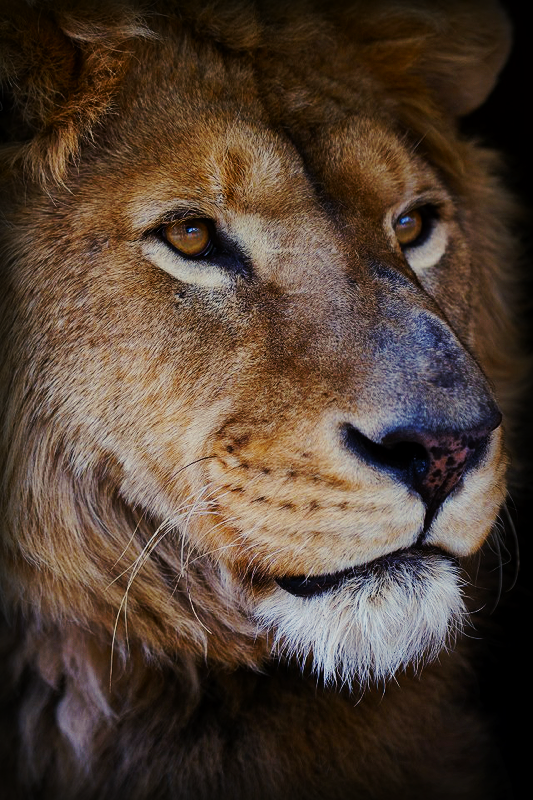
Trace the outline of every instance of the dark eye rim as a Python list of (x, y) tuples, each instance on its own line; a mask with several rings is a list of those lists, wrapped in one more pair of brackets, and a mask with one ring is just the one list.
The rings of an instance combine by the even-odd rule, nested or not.
[[(159, 223), (143, 233), (143, 238), (154, 238), (179, 257), (190, 262), (206, 262), (239, 278), (248, 281), (255, 274), (251, 257), (242, 247), (240, 243), (232, 238), (227, 234), (218, 230), (216, 221), (190, 209), (189, 213), (175, 212), (162, 218)], [(171, 224), (178, 221), (204, 222), (208, 225), (212, 233), (209, 245), (199, 254), (192, 256), (183, 253), (172, 244), (166, 237), (165, 228)]]
[[(156, 228), (153, 232), (174, 252), (176, 252), (179, 256), (188, 260), (203, 260), (207, 258), (215, 256), (222, 251), (216, 229), (216, 226), (213, 220), (197, 215), (191, 215), (167, 220)], [(168, 238), (166, 234), (166, 229), (171, 225), (178, 222), (182, 222), (191, 224), (198, 223), (202, 223), (207, 226), (210, 234), (209, 242), (203, 250), (196, 254), (187, 254), (175, 246)]]
[(436, 206), (430, 203), (425, 203), (418, 205), (414, 205), (402, 211), (394, 220), (394, 226), (402, 218), (416, 211), (420, 214), (422, 222), (422, 228), (420, 234), (412, 242), (403, 245), (399, 243), (401, 250), (406, 251), (420, 247), (428, 241), (440, 217), (438, 209)]

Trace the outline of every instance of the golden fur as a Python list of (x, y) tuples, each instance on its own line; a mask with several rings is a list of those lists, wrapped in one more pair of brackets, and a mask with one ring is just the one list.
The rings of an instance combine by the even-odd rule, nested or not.
[[(508, 54), (510, 26), (492, 2), (254, 2), (1, 2), (0, 75), (5, 92), (2, 151), (3, 408), (2, 585), (6, 623), (3, 683), (7, 724), (2, 779), (8, 798), (175, 800), (189, 798), (497, 798), (490, 743), (474, 702), (468, 640), (460, 633), (482, 601), (474, 582), (483, 571), (483, 548), (505, 499), (509, 444), (521, 367), (512, 320), (513, 247), (507, 230), (513, 207), (497, 179), (498, 158), (459, 133), (458, 120), (485, 101)], [(200, 259), (185, 258), (169, 244), (170, 228), (185, 218), (206, 221), (214, 244)], [(400, 247), (399, 219), (420, 218), (424, 233)]]

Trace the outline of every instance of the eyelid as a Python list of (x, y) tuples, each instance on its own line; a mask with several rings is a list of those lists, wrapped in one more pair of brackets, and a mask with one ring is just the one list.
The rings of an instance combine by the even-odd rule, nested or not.
[[(165, 241), (162, 232), (165, 227), (175, 222), (198, 219), (207, 220), (212, 220), (212, 216), (204, 210), (189, 207), (185, 208), (174, 208), (170, 210), (161, 210), (158, 215), (153, 213), (151, 221), (146, 220), (142, 228), (139, 232), (140, 238), (144, 240), (151, 237), (156, 237), (161, 241)], [(212, 224), (216, 227), (216, 221)]]
[(210, 289), (226, 287), (231, 287), (235, 280), (235, 274), (212, 263), (208, 260), (181, 257), (177, 251), (166, 243), (161, 236), (148, 236), (143, 240), (142, 249), (145, 257), (161, 270), (184, 283)]
[[(249, 279), (254, 272), (249, 256), (238, 241), (229, 235), (226, 230), (219, 230), (216, 220), (204, 212), (189, 208), (185, 210), (172, 211), (162, 215), (157, 223), (144, 231), (141, 238), (144, 254), (157, 266), (169, 274), (185, 282), (208, 288), (219, 286), (233, 286), (236, 278)], [(205, 252), (195, 257), (186, 256), (165, 237), (164, 228), (172, 223), (186, 220), (199, 220), (206, 221), (214, 231), (214, 246), (209, 252)]]
[(164, 213), (160, 217), (158, 222), (152, 226), (152, 231), (162, 226), (170, 224), (174, 222), (190, 219), (194, 219), (211, 220), (212, 218), (210, 214), (200, 208), (190, 207), (185, 208), (175, 208)]
[(161, 220), (147, 230), (146, 234), (151, 235), (155, 234), (164, 228), (178, 222), (195, 221), (195, 220), (204, 221), (212, 226), (216, 232), (216, 223), (208, 216), (204, 213), (198, 212), (198, 213), (187, 211), (188, 212), (178, 213), (174, 212), (164, 216)]

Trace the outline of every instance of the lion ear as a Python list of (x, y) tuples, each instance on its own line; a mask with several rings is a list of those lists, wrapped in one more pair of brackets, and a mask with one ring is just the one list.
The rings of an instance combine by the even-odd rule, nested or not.
[(73, 90), (76, 65), (76, 50), (73, 44), (49, 15), (37, 13), (20, 3), (0, 25), (0, 79), (7, 107), (3, 110), (10, 113), (10, 132), (14, 139), (30, 137), (52, 121), (54, 114)]
[(429, 3), (430, 7), (441, 6), (445, 11), (445, 22), (438, 27), (433, 37), (428, 38), (419, 66), (427, 86), (439, 101), (439, 105), (444, 108), (453, 116), (462, 117), (477, 109), (487, 98), (495, 86), (499, 74), (506, 62), (511, 48), (512, 36), (511, 24), (500, 4), (491, 0), (452, 0), (446, 4)]
[(128, 16), (117, 4), (46, 2), (42, 0), (8, 0), (0, 21), (0, 84), (3, 92), (1, 138), (11, 144), (12, 162), (22, 162), (33, 178), (45, 180), (49, 177), (60, 180), (68, 163), (77, 152), (81, 141), (89, 136), (96, 122), (108, 108), (128, 57), (124, 42), (132, 37), (151, 35), (130, 11)]

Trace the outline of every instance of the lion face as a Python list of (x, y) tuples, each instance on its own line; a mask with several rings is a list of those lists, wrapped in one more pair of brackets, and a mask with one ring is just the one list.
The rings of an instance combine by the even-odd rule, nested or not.
[[(329, 680), (380, 679), (439, 651), (463, 622), (462, 559), (478, 551), (491, 530), (505, 492), (501, 419), (485, 347), (486, 253), (480, 251), (473, 189), (435, 144), (421, 145), (401, 124), (393, 108), (375, 102), (376, 83), (366, 67), (359, 67), (361, 92), (323, 93), (305, 116), (297, 104), (315, 90), (311, 77), (286, 76), (286, 64), (270, 65), (269, 81), (258, 86), (257, 71), (240, 55), (228, 56), (181, 34), (167, 40), (142, 43), (116, 99), (116, 110), (84, 152), (66, 187), (47, 195), (36, 188), (26, 209), (17, 206), (19, 253), (12, 291), (21, 312), (17, 322), (32, 368), (35, 406), (47, 424), (64, 472), (84, 486), (95, 474), (136, 517), (129, 530), (105, 538), (105, 560), (93, 543), (76, 551), (77, 582), (93, 584), (85, 558), (119, 583), (141, 522), (151, 521), (138, 564), (167, 575), (169, 604), (188, 574), (208, 567), (238, 616), (275, 650), (311, 663)], [(127, 585), (134, 617), (151, 601), (140, 574)], [(72, 547), (56, 543), (52, 569), (68, 576)], [(482, 181), (472, 148), (456, 144), (456, 159), (472, 159), (472, 182)], [(202, 598), (196, 581), (191, 600), (201, 616)], [(454, 143), (452, 129), (442, 122), (441, 140)], [(157, 60), (158, 68), (147, 72), (142, 65)], [(34, 547), (29, 533), (20, 546)]]

